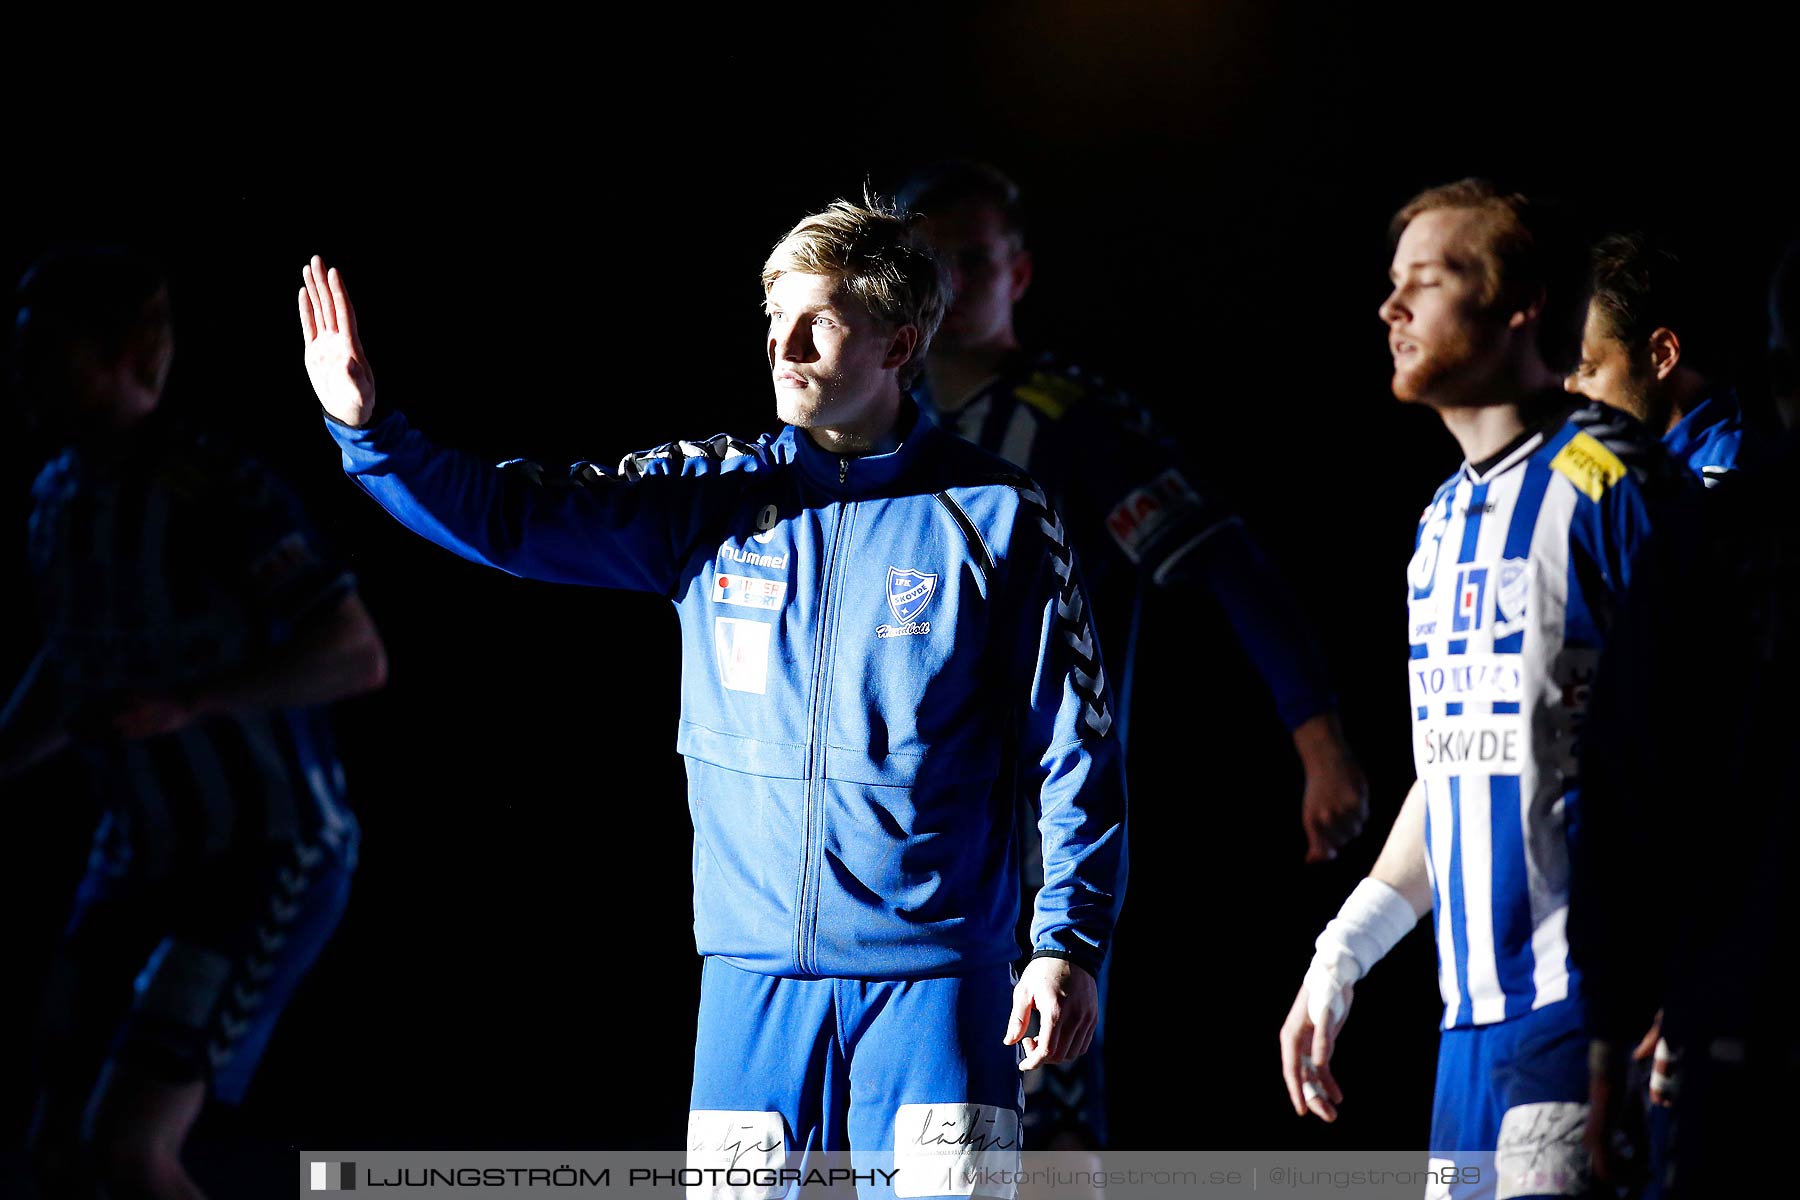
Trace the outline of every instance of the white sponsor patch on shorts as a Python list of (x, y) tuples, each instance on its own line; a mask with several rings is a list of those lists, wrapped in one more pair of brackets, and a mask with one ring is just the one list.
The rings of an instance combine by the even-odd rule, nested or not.
[(1452, 1200), (1451, 1181), (1457, 1177), (1457, 1166), (1451, 1159), (1433, 1157), (1428, 1160), (1428, 1179), (1423, 1200)]
[(1015, 1177), (1020, 1167), (1020, 1130), (1018, 1113), (1010, 1108), (968, 1103), (904, 1104), (896, 1110), (894, 1136), (895, 1195), (900, 1198), (930, 1196), (979, 1196), (1012, 1200), (1016, 1191)]
[(1495, 1174), (1493, 1151), (1441, 1151), (1428, 1160), (1427, 1173), (1423, 1194), (1424, 1200), (1494, 1200)]
[(718, 1171), (717, 1176), (707, 1176), (708, 1182), (686, 1188), (688, 1200), (766, 1200), (786, 1194), (787, 1186), (774, 1179), (759, 1187), (755, 1181), (757, 1172), (779, 1171), (786, 1163), (783, 1116), (775, 1112), (712, 1110), (694, 1110), (689, 1113), (686, 1165), (689, 1169)]
[(769, 646), (771, 626), (764, 622), (739, 618), (717, 617), (715, 621), (715, 649), (723, 686), (729, 690), (759, 694), (766, 694)]
[(1587, 1194), (1590, 1184), (1589, 1159), (1582, 1141), (1588, 1106), (1578, 1102), (1544, 1102), (1513, 1106), (1502, 1115), (1496, 1156), (1497, 1200), (1529, 1196), (1578, 1196)]

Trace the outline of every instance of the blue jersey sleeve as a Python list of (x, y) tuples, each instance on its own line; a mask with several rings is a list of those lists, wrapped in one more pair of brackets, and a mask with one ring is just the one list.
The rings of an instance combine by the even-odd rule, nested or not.
[[(1551, 462), (1591, 499), (1571, 524), (1569, 641), (1599, 645), (1632, 579), (1634, 563), (1650, 533), (1656, 515), (1700, 487), (1696, 478), (1676, 463), (1639, 423), (1624, 414), (1593, 404), (1570, 418), (1580, 431)], [(1580, 628), (1579, 609), (1585, 607), (1593, 622), (1591, 633)]]
[(1589, 723), (1584, 731), (1579, 819), (1571, 822), (1571, 891), (1568, 932), (1572, 958), (1583, 974), (1583, 1002), (1593, 1037), (1622, 1044), (1640, 1037), (1665, 997), (1666, 936), (1679, 922), (1680, 893), (1646, 883), (1692, 848), (1682, 846), (1683, 803), (1706, 794), (1715, 781), (1695, 777), (1694, 754), (1697, 720), (1691, 701), (1711, 684), (1710, 642), (1698, 643), (1687, 626), (1708, 608), (1705, 541), (1697, 507), (1689, 504), (1660, 525), (1630, 568), (1636, 580), (1611, 628), (1593, 687)]
[(1313, 717), (1334, 709), (1336, 704), (1322, 653), (1292, 591), (1240, 521), (1233, 520), (1204, 541), (1190, 557), (1187, 570), (1172, 572), (1167, 582), (1203, 581), (1216, 597), (1239, 640), (1273, 697), (1281, 720), (1292, 731)]
[(518, 460), (494, 467), (467, 453), (437, 447), (392, 411), (366, 427), (355, 428), (327, 420), (327, 426), (341, 450), (345, 472), (389, 513), (413, 531), (471, 561), (537, 580), (646, 591), (673, 596), (680, 583), (680, 571), (708, 505), (708, 458), (650, 454), (628, 459), (620, 472), (609, 472), (590, 463), (576, 463), (565, 476), (550, 475), (534, 464)]
[(1022, 501), (1014, 557), (1026, 585), (1020, 589), (1021, 650), (1016, 679), (1029, 679), (1030, 691), (1021, 724), (1021, 757), (1024, 777), (1034, 786), (1045, 873), (1031, 928), (1033, 957), (1063, 957), (1097, 974), (1116, 923), (1126, 881), (1125, 786), (1104, 673), (1074, 559), (1059, 520), (1038, 491)]

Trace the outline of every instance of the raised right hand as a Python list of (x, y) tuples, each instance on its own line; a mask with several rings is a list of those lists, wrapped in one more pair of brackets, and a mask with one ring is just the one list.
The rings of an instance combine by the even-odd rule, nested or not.
[(363, 426), (373, 418), (376, 384), (358, 335), (355, 315), (338, 270), (327, 270), (318, 255), (303, 270), (304, 287), (299, 292), (299, 314), (305, 345), (305, 366), (318, 399), (328, 414), (347, 425)]

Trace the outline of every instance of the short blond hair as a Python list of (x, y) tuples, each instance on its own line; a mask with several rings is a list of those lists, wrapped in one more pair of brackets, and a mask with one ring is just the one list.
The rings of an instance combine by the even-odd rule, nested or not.
[(912, 325), (920, 332), (913, 353), (898, 373), (901, 386), (909, 386), (924, 369), (926, 353), (949, 303), (949, 281), (942, 264), (917, 235), (918, 217), (901, 213), (880, 198), (870, 195), (861, 203), (839, 199), (823, 211), (805, 217), (776, 244), (763, 266), (761, 278), (765, 299), (776, 280), (786, 273), (816, 274), (830, 278), (877, 319), (893, 327)]

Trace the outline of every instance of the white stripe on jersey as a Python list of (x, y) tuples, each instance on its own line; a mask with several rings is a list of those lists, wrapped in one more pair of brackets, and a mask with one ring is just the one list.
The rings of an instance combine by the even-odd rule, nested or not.
[(993, 405), (993, 398), (985, 383), (980, 395), (960, 410), (941, 419), (959, 436), (978, 445), (982, 428)]
[[(1566, 903), (1549, 913), (1533, 929), (1533, 949), (1537, 964), (1534, 973), (1535, 995), (1531, 1004), (1534, 1009), (1566, 999), (1569, 995), (1570, 977), (1567, 967), (1568, 953), (1566, 926), (1568, 907)], [(1562, 828), (1560, 798), (1557, 804), (1557, 827)]]
[(1500, 982), (1494, 932), (1493, 893), (1493, 861), (1490, 775), (1466, 774), (1460, 780), (1460, 859), (1469, 992), (1475, 1024), (1487, 1024), (1504, 1018), (1505, 996)]
[[(1422, 523), (1419, 548), (1409, 569), (1409, 613), (1415, 765), (1424, 784), (1431, 829), (1427, 851), (1433, 891), (1445, 1024), (1489, 1024), (1507, 1018), (1509, 979), (1514, 1012), (1566, 998), (1569, 988), (1564, 921), (1568, 865), (1561, 797), (1570, 780), (1562, 770), (1571, 732), (1564, 705), (1567, 666), (1564, 653), (1571, 526), (1583, 495), (1565, 474), (1547, 469), (1541, 436), (1528, 442), (1478, 480), (1465, 471), (1442, 491)], [(1515, 518), (1528, 480), (1543, 484), (1542, 503), (1510, 560), (1506, 552)], [(1471, 519), (1479, 522), (1469, 554), (1463, 548)]]
[(1433, 887), (1433, 914), (1438, 956), (1440, 993), (1447, 1013), (1455, 1013), (1460, 1005), (1461, 995), (1456, 970), (1443, 970), (1441, 964), (1457, 962), (1450, 906), (1444, 899), (1448, 894), (1454, 830), (1449, 816), (1450, 802), (1448, 778), (1422, 779), (1429, 815), (1428, 871)]
[(1017, 403), (1010, 418), (998, 451), (999, 456), (1024, 469), (1029, 469), (1031, 452), (1039, 424), (1039, 416), (1035, 409), (1027, 403)]
[[(1462, 862), (1470, 995), (1475, 1023), (1484, 1024), (1505, 1018), (1505, 996), (1500, 981), (1494, 933), (1493, 897), (1492, 800), (1490, 775), (1464, 775), (1461, 786), (1463, 843)], [(1481, 522), (1473, 563), (1500, 562), (1526, 471), (1515, 469), (1496, 476), (1489, 485), (1486, 502), (1491, 508)], [(1490, 713), (1487, 722), (1496, 721)]]
[[(1559, 756), (1553, 752), (1530, 755), (1520, 788), (1521, 818), (1525, 837), (1527, 877), (1531, 901), (1534, 1009), (1567, 997), (1569, 986), (1566, 918), (1569, 892), (1566, 830), (1563, 797), (1567, 782)], [(1540, 588), (1527, 638), (1540, 646), (1541, 661), (1553, 664), (1563, 651), (1566, 622), (1569, 543), (1567, 532), (1580, 498), (1575, 488), (1554, 486), (1546, 494), (1534, 533), (1531, 553), (1538, 577), (1562, 582), (1563, 586)], [(1552, 484), (1564, 482), (1558, 475)]]

